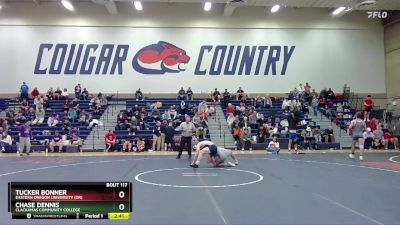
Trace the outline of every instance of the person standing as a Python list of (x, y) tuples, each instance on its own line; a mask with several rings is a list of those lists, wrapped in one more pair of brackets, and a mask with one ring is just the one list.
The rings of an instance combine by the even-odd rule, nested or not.
[(355, 147), (356, 144), (358, 143), (360, 149), (360, 153), (359, 160), (361, 161), (363, 160), (364, 152), (364, 138), (363, 134), (366, 129), (366, 124), (364, 120), (362, 118), (362, 114), (363, 113), (359, 112), (356, 114), (356, 118), (351, 121), (349, 128), (349, 133), (352, 137), (353, 140), (352, 145), (351, 153), (349, 155), (350, 159), (354, 159)]
[(193, 90), (192, 92), (191, 88), (190, 86), (186, 92), (187, 100), (191, 100), (189, 101), (193, 100)]
[(298, 145), (297, 144), (298, 139), (297, 130), (297, 120), (293, 113), (290, 113), (287, 119), (288, 123), (289, 134), (288, 135), (289, 140), (288, 147), (288, 151), (290, 155), (291, 151), (292, 143), (294, 146), (295, 151), (296, 155), (298, 153), (297, 150)]
[(23, 155), (24, 148), (26, 148), (26, 155), (29, 155), (30, 150), (31, 146), (31, 142), (30, 141), (32, 137), (31, 126), (30, 128), (31, 122), (32, 121), (28, 120), (25, 123), (25, 124), (19, 126), (18, 128), (19, 134), (18, 132), (19, 138), (19, 147), (17, 152), (20, 156), (24, 156)]
[(179, 127), (176, 128), (177, 131), (181, 131), (181, 139), (179, 152), (177, 157), (175, 158), (180, 159), (181, 156), (184, 148), (186, 148), (188, 152), (189, 159), (191, 159), (191, 155), (192, 145), (191, 147), (192, 136), (195, 131), (195, 127), (191, 120), (190, 116), (186, 116), (185, 118), (185, 122), (181, 123)]
[(369, 121), (370, 117), (370, 114), (372, 110), (374, 105), (374, 101), (372, 100), (371, 95), (368, 95), (366, 99), (365, 98), (363, 102), (364, 110), (364, 119), (365, 121)]
[(75, 94), (75, 98), (79, 99), (80, 101), (81, 97), (82, 89), (80, 84), (77, 84), (74, 89)]
[(29, 95), (29, 86), (25, 83), (27, 82), (23, 82), (23, 83), (20, 88), (21, 98), (21, 100), (26, 99), (28, 99)]
[(163, 147), (161, 141), (162, 143), (162, 133), (161, 122), (159, 121), (157, 121), (155, 126), (153, 130), (153, 137), (152, 150), (155, 151), (161, 151), (162, 147)]

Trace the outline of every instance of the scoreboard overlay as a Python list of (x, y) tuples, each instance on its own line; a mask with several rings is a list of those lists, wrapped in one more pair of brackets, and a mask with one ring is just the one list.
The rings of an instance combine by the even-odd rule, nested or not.
[(132, 182), (8, 182), (8, 209), (13, 219), (101, 219), (124, 220), (129, 219), (129, 216), (132, 211)]

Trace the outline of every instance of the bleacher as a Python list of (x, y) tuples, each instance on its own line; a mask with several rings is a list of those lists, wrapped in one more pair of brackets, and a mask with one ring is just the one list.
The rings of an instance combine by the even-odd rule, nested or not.
[[(64, 115), (64, 100), (48, 100), (48, 106), (45, 110), (45, 117), (42, 125), (31, 125), (32, 134), (33, 138), (31, 141), (32, 146), (30, 151), (43, 151), (47, 147), (43, 141), (47, 139), (47, 140), (51, 140), (56, 131), (63, 135), (64, 133), (63, 127)], [(71, 122), (70, 128), (79, 128), (79, 136), (83, 141), (90, 135), (91, 129), (86, 126), (82, 126), (79, 122), (79, 114), (78, 118), (75, 122)], [(15, 125), (11, 127), (9, 133), (13, 140), (13, 144), (10, 150), (5, 152), (17, 152), (18, 130), (19, 124), (15, 124)], [(53, 112), (57, 113), (61, 116), (59, 122), (55, 127), (50, 127), (46, 124), (49, 117)], [(92, 115), (93, 111), (90, 107), (90, 100), (79, 100), (79, 106), (80, 110), (84, 110), (88, 113)], [(33, 99), (28, 101), (30, 107), (34, 107)], [(104, 112), (105, 108), (104, 106), (100, 111), (100, 115), (98, 117)], [(64, 145), (62, 151), (66, 151), (68, 147)], [(23, 119), (20, 123), (21, 124), (25, 122)], [(68, 133), (64, 134), (67, 135), (69, 137)], [(77, 149), (73, 150), (77, 152)], [(74, 146), (69, 147), (73, 148)], [(16, 108), (20, 106), (18, 105)]]
[[(258, 108), (254, 110), (258, 113), (262, 113), (264, 116), (264, 121), (265, 123), (269, 117), (279, 118), (276, 122), (271, 120), (272, 127), (281, 120), (286, 118), (286, 115), (284, 114), (284, 110), (282, 110), (282, 100), (275, 99), (277, 100), (273, 101), (272, 100), (272, 104), (270, 108)], [(305, 127), (309, 126), (312, 128), (319, 127), (316, 122), (307, 117), (301, 113), (295, 116), (300, 120), (304, 120), (308, 123), (306, 125), (298, 126), (296, 131), (300, 139), (300, 134)], [(319, 149), (340, 149), (340, 143), (325, 143), (318, 143)], [(288, 134), (281, 134), (278, 140), (280, 144), (280, 148), (288, 148), (289, 139), (287, 138)], [(267, 138), (267, 141), (263, 143), (258, 143), (252, 142), (252, 149), (266, 149), (267, 145), (273, 138)], [(247, 99), (245, 103), (246, 108), (253, 105), (254, 99)], [(234, 106), (238, 106), (240, 102), (235, 100), (230, 100), (230, 103)], [(256, 136), (258, 129), (251, 129), (251, 136)], [(226, 108), (223, 107), (225, 118), (227, 117)], [(283, 129), (280, 125), (278, 129), (280, 133)]]

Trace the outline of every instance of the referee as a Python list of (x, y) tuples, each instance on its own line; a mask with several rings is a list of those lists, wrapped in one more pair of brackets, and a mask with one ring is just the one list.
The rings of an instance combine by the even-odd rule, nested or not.
[(191, 159), (191, 152), (192, 148), (191, 143), (192, 139), (192, 135), (195, 131), (195, 127), (191, 120), (190, 116), (186, 116), (185, 118), (185, 122), (181, 123), (179, 127), (176, 128), (177, 131), (181, 131), (181, 139), (179, 152), (177, 157), (175, 158), (180, 159), (183, 149), (186, 148), (188, 152), (189, 159)]

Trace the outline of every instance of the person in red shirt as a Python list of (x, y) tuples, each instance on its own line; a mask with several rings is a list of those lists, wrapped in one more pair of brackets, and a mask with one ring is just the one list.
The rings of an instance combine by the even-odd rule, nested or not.
[(226, 111), (227, 114), (231, 114), (229, 113), (233, 114), (234, 110), (234, 108), (232, 104), (230, 103), (229, 103), (227, 108)]
[(105, 152), (112, 151), (115, 149), (116, 141), (116, 136), (112, 130), (109, 130), (107, 134), (106, 132), (105, 138), (105, 142), (106, 146)]
[(371, 129), (372, 133), (373, 132), (377, 129), (377, 127), (378, 122), (375, 117), (373, 117), (369, 122), (368, 124)]
[(385, 147), (385, 149), (388, 149), (388, 145), (389, 143), (393, 143), (395, 149), (399, 149), (399, 145), (398, 138), (393, 135), (392, 132), (388, 131), (384, 133), (383, 142), (383, 143)]
[(35, 98), (41, 94), (39, 92), (36, 86), (33, 91), (31, 93), (32, 98)]
[(370, 113), (372, 110), (374, 105), (374, 101), (372, 100), (371, 95), (368, 95), (366, 99), (365, 98), (363, 102), (364, 110), (364, 119), (365, 121), (369, 121)]
[(317, 106), (324, 108), (325, 108), (326, 104), (326, 99), (323, 97), (319, 99), (319, 105)]

